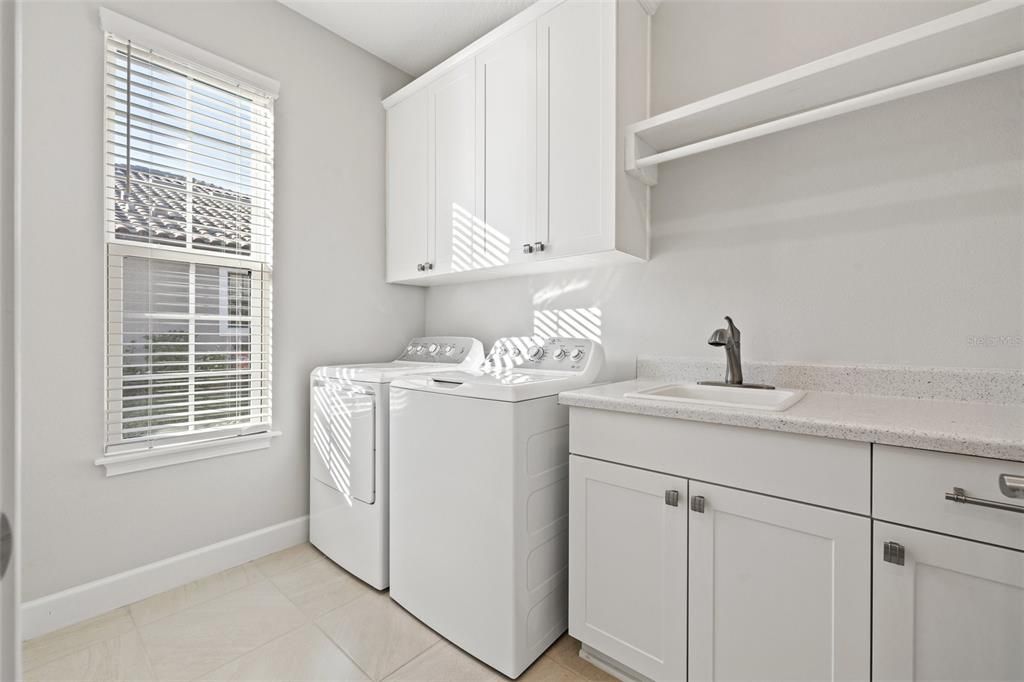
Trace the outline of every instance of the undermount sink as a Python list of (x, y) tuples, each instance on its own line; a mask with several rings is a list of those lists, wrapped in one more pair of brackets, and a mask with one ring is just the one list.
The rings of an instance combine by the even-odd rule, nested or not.
[(783, 411), (795, 404), (804, 397), (806, 391), (790, 389), (764, 389), (724, 386), (714, 386), (687, 383), (663, 385), (625, 394), (625, 397), (672, 403), (684, 403), (709, 406), (730, 407), (768, 411)]

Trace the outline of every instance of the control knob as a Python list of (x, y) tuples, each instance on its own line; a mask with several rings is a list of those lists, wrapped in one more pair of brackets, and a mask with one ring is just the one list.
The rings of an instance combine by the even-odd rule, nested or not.
[(528, 353), (529, 359), (535, 362), (539, 361), (545, 356), (545, 351), (543, 347), (537, 346), (531, 347)]
[(449, 356), (453, 354), (455, 350), (455, 346), (451, 344), (447, 344), (444, 348), (443, 350), (444, 354)]
[(427, 348), (427, 352), (431, 355), (436, 355), (440, 349), (439, 345), (435, 343), (431, 343)]
[(577, 362), (583, 359), (584, 355), (584, 351), (581, 349), (576, 349), (571, 352), (570, 359), (573, 361)]
[(554, 352), (553, 357), (557, 360), (563, 360), (567, 356), (567, 352), (565, 348), (560, 347)]
[(513, 347), (510, 352), (513, 357), (519, 357), (521, 354), (521, 349), (517, 347)]

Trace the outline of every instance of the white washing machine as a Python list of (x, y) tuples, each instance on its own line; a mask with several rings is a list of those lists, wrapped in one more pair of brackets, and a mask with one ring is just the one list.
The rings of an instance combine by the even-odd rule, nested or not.
[(318, 367), (310, 375), (310, 542), (340, 566), (376, 588), (383, 589), (389, 585), (388, 555), (389, 385), (397, 377), (443, 369), (479, 368), (484, 359), (482, 344), (476, 339), (460, 337), (428, 337), (413, 339), (397, 360), (385, 363)]
[(391, 597), (451, 642), (509, 677), (516, 678), (567, 629), (569, 409), (558, 404), (557, 393), (591, 384), (604, 364), (601, 345), (582, 339), (553, 338), (524, 350), (519, 339), (498, 340), (482, 370), (474, 372), (435, 372), (396, 381), (391, 388)]

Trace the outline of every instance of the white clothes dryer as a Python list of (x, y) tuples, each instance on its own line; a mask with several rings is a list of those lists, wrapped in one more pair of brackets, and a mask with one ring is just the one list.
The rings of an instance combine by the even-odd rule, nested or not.
[(389, 385), (395, 378), (444, 369), (478, 368), (484, 359), (483, 348), (479, 340), (463, 337), (425, 337), (412, 340), (397, 360), (382, 363), (317, 367), (310, 375), (310, 542), (337, 564), (377, 589), (387, 588), (389, 583), (388, 553), (389, 455)]

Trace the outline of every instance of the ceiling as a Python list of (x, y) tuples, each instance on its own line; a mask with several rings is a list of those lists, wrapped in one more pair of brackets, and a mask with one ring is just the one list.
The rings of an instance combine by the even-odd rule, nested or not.
[(278, 0), (285, 5), (411, 75), (418, 76), (532, 4), (533, 0)]

